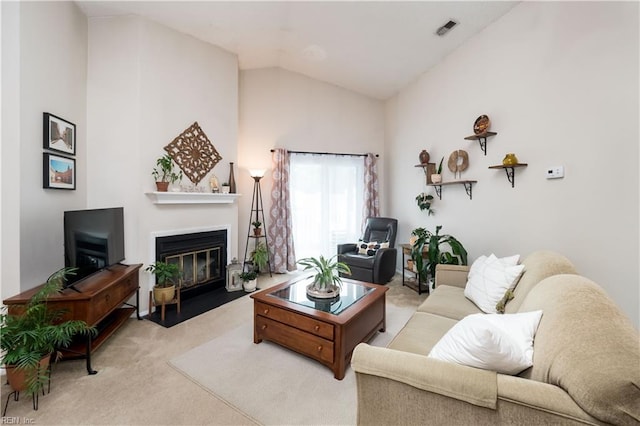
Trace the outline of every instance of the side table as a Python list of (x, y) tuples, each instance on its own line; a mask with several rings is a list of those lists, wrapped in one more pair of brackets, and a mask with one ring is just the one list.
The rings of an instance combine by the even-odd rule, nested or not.
[[(406, 242), (400, 245), (402, 252), (402, 282), (403, 286), (406, 286), (417, 292), (419, 295), (423, 292), (429, 293), (429, 284), (428, 283), (421, 282), (419, 274), (415, 270), (408, 268), (405, 258), (407, 255), (409, 260), (411, 257), (411, 252), (412, 246)], [(423, 258), (428, 258), (428, 252), (423, 250)]]

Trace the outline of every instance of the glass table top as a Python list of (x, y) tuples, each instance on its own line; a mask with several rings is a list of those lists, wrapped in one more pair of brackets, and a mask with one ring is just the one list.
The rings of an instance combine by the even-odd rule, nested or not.
[(343, 281), (340, 295), (335, 298), (327, 299), (314, 298), (307, 295), (306, 288), (312, 281), (312, 277), (306, 277), (293, 283), (285, 288), (269, 293), (269, 296), (275, 297), (297, 304), (333, 314), (337, 315), (375, 289), (351, 282)]

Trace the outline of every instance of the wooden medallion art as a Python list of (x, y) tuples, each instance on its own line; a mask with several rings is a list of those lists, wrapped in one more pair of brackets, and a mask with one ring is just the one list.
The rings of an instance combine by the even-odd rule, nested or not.
[(195, 122), (186, 129), (164, 148), (184, 173), (196, 186), (207, 174), (222, 158), (198, 124), (199, 123)]
[(460, 177), (461, 172), (467, 169), (469, 165), (469, 157), (467, 152), (463, 150), (456, 150), (451, 153), (448, 159), (448, 167), (451, 172), (454, 173), (454, 176)]

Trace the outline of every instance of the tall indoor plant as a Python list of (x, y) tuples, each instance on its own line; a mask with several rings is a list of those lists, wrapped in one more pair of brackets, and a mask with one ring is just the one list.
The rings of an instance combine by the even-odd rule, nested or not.
[(96, 329), (88, 326), (85, 321), (77, 320), (62, 320), (66, 311), (58, 309), (51, 309), (48, 305), (49, 297), (61, 291), (66, 277), (75, 274), (76, 268), (63, 268), (48, 278), (46, 283), (23, 305), (12, 305), (10, 312), (0, 314), (0, 346), (3, 352), (1, 362), (6, 366), (7, 378), (13, 390), (20, 392), (25, 390), (30, 394), (36, 393), (47, 383), (49, 363), (53, 355), (55, 361), (62, 356), (58, 349), (66, 347), (71, 343), (74, 336), (79, 334), (83, 335), (96, 334)]
[(429, 277), (435, 278), (435, 270), (437, 264), (446, 264), (467, 265), (467, 252), (462, 243), (453, 236), (439, 233), (442, 226), (438, 225), (434, 234), (424, 228), (417, 228), (412, 231), (411, 244), (412, 244), (411, 255), (419, 275), (420, 275), (420, 281), (426, 283)]

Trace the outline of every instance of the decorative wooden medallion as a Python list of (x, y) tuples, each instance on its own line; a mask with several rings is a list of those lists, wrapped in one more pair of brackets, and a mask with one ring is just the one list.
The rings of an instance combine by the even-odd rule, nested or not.
[(199, 123), (195, 122), (186, 129), (164, 148), (184, 173), (196, 186), (206, 175), (222, 158), (198, 124)]

